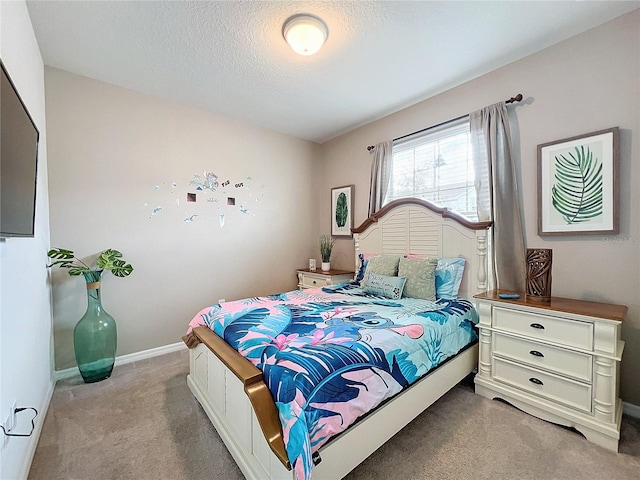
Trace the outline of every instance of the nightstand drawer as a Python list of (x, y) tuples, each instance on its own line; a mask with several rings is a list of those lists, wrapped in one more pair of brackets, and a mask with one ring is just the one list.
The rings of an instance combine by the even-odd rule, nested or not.
[(575, 381), (509, 361), (494, 357), (493, 361), (494, 379), (499, 381), (541, 396), (553, 401), (587, 412), (591, 412), (591, 402), (592, 396), (591, 385)]
[(331, 277), (324, 277), (312, 276), (308, 274), (303, 274), (301, 280), (301, 286), (307, 288), (319, 287), (329, 285), (331, 284)]
[(355, 272), (340, 270), (328, 270), (330, 271), (312, 270), (297, 270), (299, 288), (306, 288), (323, 287), (348, 282), (353, 278)]
[(593, 345), (593, 324), (574, 320), (567, 320), (560, 318), (498, 307), (494, 307), (493, 322), (492, 326), (496, 329), (519, 334), (532, 338), (592, 351)]
[(493, 354), (519, 361), (535, 367), (539, 367), (563, 375), (570, 376), (580, 381), (591, 382), (592, 376), (592, 356), (577, 352), (502, 334), (494, 333)]

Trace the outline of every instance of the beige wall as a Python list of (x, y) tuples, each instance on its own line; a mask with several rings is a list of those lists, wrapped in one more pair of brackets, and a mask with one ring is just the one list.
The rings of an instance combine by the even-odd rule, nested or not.
[[(117, 248), (136, 269), (129, 278), (117, 278), (107, 273), (103, 278), (103, 305), (116, 320), (118, 328), (118, 356), (178, 342), (192, 317), (201, 309), (223, 298), (228, 300), (289, 290), (296, 286), (295, 269), (305, 266), (314, 249), (316, 227), (313, 218), (313, 187), (319, 145), (304, 141), (48, 67), (45, 71), (50, 168), (51, 246), (73, 249), (80, 257), (91, 256), (106, 248)], [(84, 282), (59, 270), (53, 273), (54, 325), (56, 369), (74, 366), (72, 329), (86, 308)], [(219, 182), (230, 180), (230, 184), (215, 191), (201, 192), (188, 184), (194, 173), (216, 172)], [(187, 192), (198, 192), (197, 203), (186, 203)], [(235, 197), (236, 206), (227, 206), (227, 197)], [(224, 227), (220, 227), (219, 213), (225, 213)], [(161, 213), (151, 215), (153, 208), (164, 207)], [(193, 223), (183, 221), (195, 214)]]
[[(36, 420), (35, 434), (28, 438), (2, 437), (0, 452), (0, 479), (26, 478), (28, 473), (54, 385), (51, 374), (51, 294), (46, 267), (49, 242), (49, 203), (47, 189), (47, 131), (45, 117), (44, 67), (25, 1), (14, 2), (0, 2), (0, 57), (39, 131), (38, 167), (36, 201), (35, 234), (33, 238), (10, 238), (0, 241), (0, 421), (4, 422), (15, 400), (18, 407), (33, 406), (41, 413)], [(28, 420), (18, 418), (19, 425), (16, 431), (27, 431), (30, 426)]]
[[(553, 295), (629, 305), (629, 313), (623, 327), (623, 337), (626, 342), (622, 368), (621, 397), (626, 401), (640, 405), (640, 384), (637, 380), (640, 373), (640, 188), (640, 142), (640, 9), (625, 16), (462, 85), (421, 103), (351, 132), (322, 145), (323, 169), (321, 191), (328, 192), (332, 186), (355, 183), (355, 225), (366, 218), (371, 158), (365, 149), (367, 145), (394, 138), (467, 113), (519, 93), (524, 94), (525, 102), (510, 108), (512, 114), (514, 151), (523, 202), (527, 247), (553, 248)], [(619, 125), (621, 131), (620, 234), (615, 236), (542, 237), (537, 235), (536, 146), (540, 144)], [(353, 265), (353, 240), (342, 240), (337, 247), (337, 266), (347, 268)], [(329, 201), (319, 204), (320, 229), (329, 229)]]

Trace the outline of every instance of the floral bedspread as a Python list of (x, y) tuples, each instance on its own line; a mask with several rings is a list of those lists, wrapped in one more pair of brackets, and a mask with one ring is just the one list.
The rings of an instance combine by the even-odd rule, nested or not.
[(203, 309), (190, 321), (189, 332), (193, 327), (206, 325), (261, 370), (279, 411), (287, 453), (298, 479), (310, 479), (313, 463), (312, 455), (333, 436), (343, 431), (360, 417), (416, 381), (430, 370), (477, 339), (474, 327), (478, 320), (477, 313), (470, 302), (458, 299), (433, 302), (408, 298), (393, 300), (366, 294), (355, 284), (343, 284), (337, 286), (309, 289), (224, 303)]

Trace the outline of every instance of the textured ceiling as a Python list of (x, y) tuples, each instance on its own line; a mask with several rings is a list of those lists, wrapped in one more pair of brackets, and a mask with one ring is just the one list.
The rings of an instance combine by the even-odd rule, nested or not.
[[(28, 7), (45, 64), (106, 82), (245, 121), (291, 135), (320, 143), (460, 84), (640, 7), (640, 2), (580, 1), (527, 2), (359, 1), (306, 2), (302, 1), (216, 1), (212, 2), (152, 1), (113, 1), (91, 2), (27, 1)], [(329, 27), (328, 41), (318, 54), (307, 58), (294, 53), (282, 39), (282, 24), (295, 13), (311, 13), (322, 18)]]

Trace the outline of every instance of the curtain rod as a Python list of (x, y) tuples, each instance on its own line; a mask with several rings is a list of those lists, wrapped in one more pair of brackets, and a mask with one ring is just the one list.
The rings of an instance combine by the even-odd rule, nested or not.
[[(396, 138), (392, 140), (395, 141), (420, 133), (421, 133), (446, 124), (459, 120), (468, 116), (467, 114), (435, 125), (413, 132)], [(523, 98), (522, 94), (517, 94), (516, 96), (512, 97), (505, 101), (506, 104), (520, 102)], [(372, 145), (367, 146), (367, 151), (371, 152), (375, 147)]]

